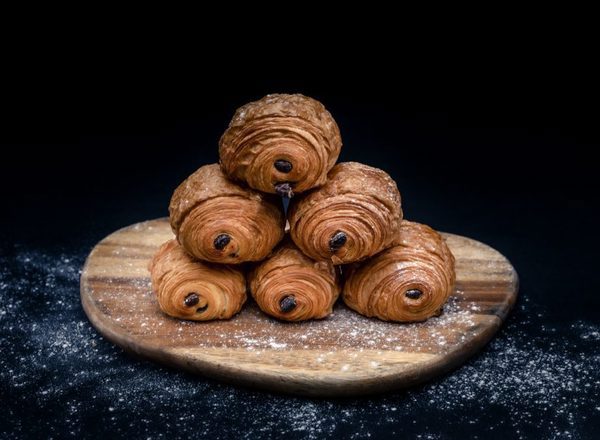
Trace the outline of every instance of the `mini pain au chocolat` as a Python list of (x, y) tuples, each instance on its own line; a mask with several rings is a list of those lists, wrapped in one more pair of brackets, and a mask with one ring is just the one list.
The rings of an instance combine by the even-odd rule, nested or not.
[(296, 194), (324, 184), (329, 170), (333, 167), (339, 155), (342, 144), (339, 128), (331, 115), (320, 102), (300, 94), (270, 94), (257, 101), (246, 104), (238, 109), (221, 139), (219, 149), (221, 166), (226, 175), (235, 180), (246, 182), (252, 188), (269, 193), (277, 193), (288, 198)]
[(330, 171), (327, 183), (320, 188), (299, 197), (291, 206), (289, 219), (291, 237), (300, 249), (307, 255), (316, 260), (328, 260), (337, 265), (359, 261), (375, 254), (393, 245), (398, 236), (398, 230), (402, 219), (401, 200), (396, 184), (391, 177), (382, 170), (354, 162), (339, 163)]
[(247, 298), (246, 291), (246, 281), (243, 273), (234, 267), (200, 262), (192, 259), (175, 240), (170, 240), (162, 245), (151, 262), (149, 268), (151, 275), (152, 285), (157, 297), (160, 308), (165, 313), (176, 318), (200, 321), (205, 321), (217, 319), (228, 319), (240, 311)]
[(239, 186), (227, 179), (217, 163), (201, 167), (184, 181), (174, 192), (169, 207), (171, 226), (179, 242), (190, 255), (201, 260), (218, 263), (235, 264), (250, 261), (259, 261), (265, 258), (283, 237), (285, 222), (283, 214), (279, 206), (264, 195), (251, 189)]
[(343, 297), (344, 301), (350, 308), (367, 317), (375, 317), (387, 321), (407, 322), (422, 321), (440, 313), (442, 308), (452, 291), (455, 280), (454, 257), (442, 237), (436, 231), (425, 225), (403, 220), (399, 235), (399, 244), (362, 263), (357, 263), (348, 267)]
[(286, 239), (270, 258), (264, 261), (249, 274), (249, 284), (250, 292), (262, 311), (281, 320), (292, 321), (299, 321), (324, 318), (332, 313), (332, 308), (340, 293), (340, 282), (334, 266), (329, 262), (325, 261), (317, 262), (304, 255), (294, 244), (291, 240)]

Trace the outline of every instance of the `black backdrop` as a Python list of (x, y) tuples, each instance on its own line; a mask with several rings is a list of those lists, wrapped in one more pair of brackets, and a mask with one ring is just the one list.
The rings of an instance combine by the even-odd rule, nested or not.
[[(587, 438), (597, 426), (598, 407), (593, 403), (600, 379), (592, 367), (597, 360), (599, 288), (596, 266), (598, 209), (595, 188), (599, 163), (593, 157), (599, 145), (597, 85), (576, 75), (542, 78), (470, 77), (438, 84), (431, 79), (295, 80), (143, 80), (133, 77), (108, 81), (100, 77), (74, 85), (62, 80), (33, 88), (15, 87), (3, 106), (0, 194), (4, 205), (0, 233), (3, 270), (2, 349), (14, 359), (4, 361), (0, 390), (11, 409), (0, 416), (5, 432), (61, 435), (108, 432), (149, 436), (172, 434), (195, 434), (321, 436), (408, 433), (445, 438), (458, 434), (571, 435)], [(521, 297), (508, 326), (487, 349), (464, 369), (430, 386), (378, 398), (323, 401), (282, 397), (218, 384), (131, 359), (94, 334), (79, 307), (76, 274), (62, 278), (43, 264), (78, 270), (91, 246), (114, 229), (145, 219), (165, 216), (172, 189), (198, 166), (217, 161), (217, 141), (237, 106), (271, 92), (301, 92), (321, 100), (339, 122), (344, 143), (340, 160), (358, 160), (385, 170), (398, 182), (406, 217), (486, 242), (508, 256), (521, 277)], [(80, 348), (57, 354), (51, 334), (75, 321), (86, 330), (66, 333), (67, 343)], [(465, 375), (482, 374), (488, 368), (489, 388), (479, 387), (473, 398), (448, 397), (473, 385)], [(34, 340), (29, 325), (38, 318), (49, 334), (48, 340)], [(203, 422), (177, 421), (192, 405), (204, 414)], [(496, 386), (508, 393), (501, 400), (489, 401), (485, 397)], [(37, 377), (18, 381), (15, 375), (19, 368)], [(44, 368), (28, 365), (45, 356), (50, 358)], [(522, 377), (511, 368), (539, 368)], [(87, 344), (77, 345), (80, 337), (94, 341), (95, 353)], [(562, 393), (563, 378), (576, 384)], [(50, 291), (35, 287), (51, 278)], [(556, 352), (556, 345), (572, 345), (573, 350)], [(202, 393), (185, 394), (183, 388), (198, 388)], [(514, 380), (528, 383), (522, 387), (505, 385)], [(106, 392), (113, 377), (118, 391)], [(96, 351), (110, 360), (94, 362)], [(50, 398), (39, 393), (51, 385)], [(79, 372), (86, 379), (68, 380)], [(53, 305), (58, 297), (66, 306)], [(544, 395), (555, 397), (541, 404)], [(153, 380), (156, 388), (143, 387)], [(31, 267), (31, 258), (41, 262)]]

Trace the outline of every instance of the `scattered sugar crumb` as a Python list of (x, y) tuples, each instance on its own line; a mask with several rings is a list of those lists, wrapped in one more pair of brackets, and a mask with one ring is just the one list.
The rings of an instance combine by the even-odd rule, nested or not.
[[(104, 339), (93, 329), (82, 310), (79, 298), (79, 276), (87, 250), (46, 252), (17, 246), (0, 250), (0, 394), (4, 408), (0, 413), (0, 437), (64, 438), (89, 436), (92, 430), (119, 437), (159, 438), (204, 437), (245, 439), (282, 437), (315, 439), (326, 438), (414, 438), (429, 439), (448, 438), (447, 433), (462, 432), (466, 438), (592, 438), (598, 430), (600, 383), (600, 325), (581, 320), (559, 325), (545, 321), (543, 307), (529, 302), (525, 291), (507, 324), (482, 353), (450, 374), (417, 388), (386, 395), (347, 399), (312, 399), (271, 394), (222, 384), (134, 358)], [(326, 347), (317, 335), (334, 331), (341, 349), (358, 343), (365, 351), (372, 350), (369, 341), (377, 341), (377, 348), (411, 352), (419, 346), (409, 338), (416, 331), (431, 331), (436, 325), (423, 323), (412, 326), (395, 326), (374, 320), (359, 331), (355, 328), (359, 318), (338, 310), (332, 320), (311, 323), (298, 331), (300, 347)], [(267, 350), (292, 348), (274, 332), (279, 324), (265, 318), (265, 333), (250, 335), (239, 329), (217, 336), (221, 344), (236, 343), (254, 356)], [(434, 324), (454, 323), (465, 328), (475, 324), (467, 304), (454, 299)], [(450, 345), (460, 334), (443, 335), (435, 333), (436, 351)], [(159, 319), (143, 318), (147, 331), (160, 333), (164, 327)], [(336, 355), (330, 347), (314, 361), (326, 364)], [(149, 302), (153, 300), (147, 280), (137, 285)], [(183, 322), (176, 333), (186, 333), (199, 326)], [(132, 316), (123, 317), (119, 325), (127, 326), (129, 319), (138, 319), (131, 303)], [(351, 369), (350, 362), (339, 367)], [(369, 364), (376, 369), (376, 359)], [(199, 348), (203, 334), (199, 332)]]

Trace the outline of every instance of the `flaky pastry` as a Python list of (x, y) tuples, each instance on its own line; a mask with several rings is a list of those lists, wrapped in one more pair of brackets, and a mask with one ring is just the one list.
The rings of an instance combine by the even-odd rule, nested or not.
[(232, 179), (245, 182), (251, 187), (267, 193), (276, 193), (289, 197), (296, 193), (300, 193), (325, 183), (328, 171), (333, 167), (339, 155), (342, 144), (340, 133), (337, 124), (331, 115), (320, 102), (300, 94), (270, 94), (257, 101), (246, 104), (238, 109), (221, 139), (219, 145), (220, 161), (223, 171)]
[(328, 260), (337, 265), (359, 261), (375, 254), (391, 246), (397, 238), (399, 226), (402, 219), (401, 199), (396, 184), (387, 173), (379, 169), (355, 162), (344, 162), (336, 165), (329, 174), (327, 183), (320, 188), (299, 197), (291, 205), (289, 219), (291, 237), (301, 250), (307, 255), (316, 260)]
[(235, 264), (250, 261), (259, 261), (265, 258), (283, 237), (284, 233), (285, 220), (277, 200), (268, 200), (269, 196), (231, 182), (223, 174), (218, 164), (202, 166), (184, 181), (174, 192), (169, 207), (171, 226), (179, 242), (189, 254), (196, 258), (209, 262)]
[(218, 265), (198, 261), (191, 258), (175, 240), (170, 240), (162, 245), (152, 260), (149, 267), (153, 289), (156, 294), (160, 308), (165, 313), (176, 318), (199, 321), (205, 321), (217, 319), (228, 319), (240, 311), (247, 298), (246, 291), (246, 283), (244, 274), (234, 266)]
[(249, 275), (249, 286), (251, 294), (261, 309), (266, 313), (281, 320), (292, 321), (299, 321), (323, 318), (331, 314), (333, 305), (340, 294), (340, 284), (337, 272), (332, 264), (326, 261), (317, 262), (307, 257), (289, 240), (285, 240), (281, 246), (274, 251), (273, 255), (258, 266)]
[(345, 268), (346, 279), (343, 296), (344, 302), (351, 308), (359, 313), (369, 317), (376, 317), (383, 320), (403, 322), (422, 321), (440, 313), (443, 306), (452, 292), (455, 279), (454, 257), (440, 234), (425, 225), (403, 220), (399, 234), (399, 244), (361, 263), (357, 263)]

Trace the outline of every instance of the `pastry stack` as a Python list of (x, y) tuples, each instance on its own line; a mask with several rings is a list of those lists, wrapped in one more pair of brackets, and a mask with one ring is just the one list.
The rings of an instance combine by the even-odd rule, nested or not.
[(202, 166), (175, 190), (169, 206), (170, 222), (175, 238), (162, 245), (150, 264), (152, 284), (162, 311), (173, 317), (198, 321), (230, 318), (242, 310), (249, 292), (264, 313), (284, 321), (300, 321), (328, 317), (340, 295), (347, 306), (360, 314), (388, 321), (405, 322), (423, 321), (440, 313), (452, 290), (455, 279), (454, 258), (442, 237), (430, 227), (403, 219), (400, 194), (394, 180), (385, 171), (355, 162), (336, 163), (343, 144), (336, 121), (320, 102), (302, 95), (274, 94), (238, 108), (219, 144), (220, 163)]

